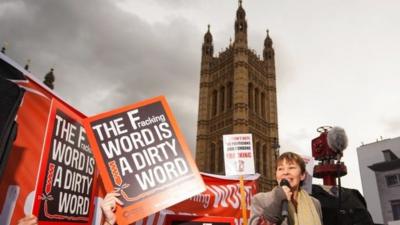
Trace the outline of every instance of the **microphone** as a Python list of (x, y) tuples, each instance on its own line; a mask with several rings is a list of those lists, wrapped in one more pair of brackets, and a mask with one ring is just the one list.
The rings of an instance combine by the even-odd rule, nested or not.
[(343, 128), (339, 127), (334, 127), (328, 131), (327, 138), (328, 146), (335, 152), (339, 154), (339, 156), (340, 158), (343, 154), (344, 148), (345, 150), (348, 144), (348, 139), (345, 132)]
[[(283, 217), (287, 217), (288, 215), (288, 200), (286, 199), (282, 201), (282, 215)], [(282, 179), (279, 184), (281, 187), (286, 186), (290, 188), (291, 188), (290, 184), (287, 179)]]

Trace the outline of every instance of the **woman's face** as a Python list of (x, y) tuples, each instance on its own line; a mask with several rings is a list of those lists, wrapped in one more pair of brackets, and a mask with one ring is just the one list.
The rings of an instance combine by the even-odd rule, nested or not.
[(305, 179), (305, 173), (302, 173), (301, 170), (300, 166), (294, 161), (288, 161), (285, 159), (279, 163), (277, 167), (276, 173), (276, 177), (279, 185), (282, 179), (287, 179), (290, 184), (290, 185), (293, 191), (294, 190), (298, 189), (301, 181)]

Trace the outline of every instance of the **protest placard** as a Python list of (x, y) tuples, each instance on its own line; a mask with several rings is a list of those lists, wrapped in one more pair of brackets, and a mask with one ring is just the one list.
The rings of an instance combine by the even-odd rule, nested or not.
[(204, 191), (205, 186), (199, 174), (198, 170), (170, 109), (164, 97), (158, 97), (88, 118), (84, 122), (97, 164), (107, 192), (115, 191), (121, 194), (120, 200), (124, 203), (124, 207), (118, 207), (116, 212), (118, 225), (129, 224), (133, 222)]
[(254, 157), (252, 143), (252, 134), (232, 134), (230, 135), (223, 135), (224, 157), (225, 167), (225, 171), (226, 175), (246, 175), (255, 173), (254, 164)]
[(62, 224), (75, 225), (91, 224), (91, 220), (93, 213), (93, 200), (96, 184), (96, 178), (95, 161), (90, 149), (85, 130), (82, 124), (83, 116), (68, 108), (57, 100), (53, 99), (50, 110), (47, 125), (45, 139), (41, 158), (40, 169), (37, 183), (33, 209), (33, 214), (38, 217), (39, 224), (48, 225)]

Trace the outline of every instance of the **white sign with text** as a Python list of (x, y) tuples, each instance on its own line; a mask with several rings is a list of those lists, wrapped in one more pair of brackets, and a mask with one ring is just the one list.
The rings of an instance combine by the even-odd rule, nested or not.
[(223, 135), (224, 160), (225, 164), (225, 175), (246, 175), (255, 173), (254, 162), (254, 157), (252, 141), (252, 134), (232, 134), (230, 135)]

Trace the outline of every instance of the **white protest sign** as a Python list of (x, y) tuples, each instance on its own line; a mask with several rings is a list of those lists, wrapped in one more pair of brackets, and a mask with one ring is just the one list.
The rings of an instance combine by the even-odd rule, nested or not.
[(306, 167), (306, 176), (303, 182), (302, 187), (305, 190), (309, 193), (313, 192), (312, 191), (312, 182), (313, 176), (314, 162), (314, 158), (310, 156), (301, 155), (305, 163)]
[(224, 153), (225, 171), (226, 175), (246, 175), (255, 173), (254, 164), (254, 158), (252, 142), (252, 134), (232, 134), (230, 135), (223, 135)]

